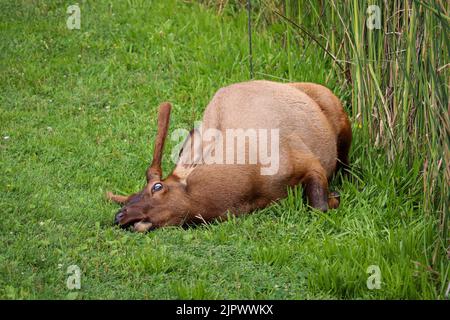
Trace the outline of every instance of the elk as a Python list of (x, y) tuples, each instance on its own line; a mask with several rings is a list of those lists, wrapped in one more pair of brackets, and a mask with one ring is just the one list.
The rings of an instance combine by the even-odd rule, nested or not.
[[(163, 179), (161, 166), (164, 144), (168, 131), (171, 106), (168, 102), (162, 103), (159, 108), (157, 133), (152, 163), (146, 172), (147, 183), (141, 191), (128, 196), (114, 195), (108, 191), (107, 196), (110, 200), (123, 205), (115, 217), (115, 224), (142, 232), (165, 226), (178, 226), (226, 219), (229, 214), (240, 215), (265, 207), (287, 195), (288, 188), (301, 184), (309, 206), (324, 212), (339, 207), (339, 195), (329, 192), (328, 183), (339, 168), (349, 166), (348, 156), (352, 138), (350, 122), (339, 99), (326, 87), (312, 83), (281, 83), (259, 80), (229, 85), (217, 91), (204, 112), (201, 130), (212, 129), (225, 136), (228, 129), (251, 129), (278, 130), (277, 148), (278, 152), (278, 166), (275, 174), (262, 174), (262, 170), (267, 164), (259, 160), (251, 163), (246, 160), (258, 152), (245, 144), (245, 163), (212, 163), (204, 160), (191, 162), (185, 160), (192, 159), (192, 151), (206, 148), (204, 144), (193, 143), (196, 129), (186, 138), (175, 168), (169, 176)], [(214, 153), (220, 153), (223, 146), (210, 141), (209, 148), (215, 148)]]

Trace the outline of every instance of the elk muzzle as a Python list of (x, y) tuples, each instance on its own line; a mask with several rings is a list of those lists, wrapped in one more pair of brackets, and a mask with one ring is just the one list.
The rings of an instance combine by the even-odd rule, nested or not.
[(116, 225), (120, 225), (120, 221), (124, 218), (125, 212), (124, 214), (123, 210), (121, 210), (115, 215), (114, 224)]
[(141, 210), (133, 210), (129, 208), (125, 207), (123, 207), (116, 215), (114, 221), (115, 224), (121, 226), (119, 227), (125, 228), (129, 226), (134, 223), (144, 220), (146, 217), (142, 212)]
[(124, 207), (115, 215), (114, 223), (122, 228), (127, 228), (132, 225), (134, 231), (139, 232), (146, 232), (150, 230), (154, 229), (154, 224), (146, 220), (146, 217), (142, 214), (138, 213), (128, 210), (128, 208)]

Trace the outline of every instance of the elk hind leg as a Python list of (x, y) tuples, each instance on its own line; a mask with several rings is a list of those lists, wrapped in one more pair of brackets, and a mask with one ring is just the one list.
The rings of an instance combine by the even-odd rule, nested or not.
[(315, 171), (308, 172), (302, 181), (303, 188), (309, 205), (314, 208), (326, 212), (328, 209), (328, 183), (326, 177), (323, 173), (313, 170)]
[(306, 196), (309, 205), (314, 208), (325, 212), (329, 209), (335, 209), (339, 207), (340, 201), (340, 195), (336, 192), (329, 192), (328, 181), (325, 170), (320, 164), (321, 163), (315, 162), (311, 167), (305, 174), (301, 182), (303, 186)]
[(299, 177), (299, 182), (301, 183), (309, 205), (314, 208), (324, 212), (331, 208), (332, 209), (336, 209), (340, 203), (340, 198), (338, 192), (329, 192), (327, 175), (319, 160), (312, 155), (300, 153), (294, 153), (292, 158), (294, 161), (295, 176)]

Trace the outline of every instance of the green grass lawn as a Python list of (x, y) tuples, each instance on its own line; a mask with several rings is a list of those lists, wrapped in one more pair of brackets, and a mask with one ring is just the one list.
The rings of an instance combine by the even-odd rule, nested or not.
[[(81, 10), (81, 30), (68, 30), (66, 25), (68, 1), (11, 1), (0, 2), (0, 213), (0, 299), (94, 299), (97, 298), (195, 299), (210, 298), (240, 299), (369, 298), (442, 298), (449, 278), (448, 260), (434, 257), (435, 217), (423, 215), (421, 199), (420, 163), (409, 169), (401, 161), (389, 166), (383, 153), (367, 146), (367, 140), (354, 128), (354, 142), (351, 155), (354, 171), (350, 178), (333, 182), (333, 189), (341, 193), (341, 208), (325, 213), (314, 212), (302, 203), (301, 190), (294, 190), (281, 202), (251, 215), (190, 229), (168, 228), (145, 234), (137, 234), (121, 230), (111, 224), (118, 206), (104, 200), (105, 190), (126, 194), (139, 190), (145, 182), (144, 173), (149, 163), (156, 129), (156, 107), (165, 100), (173, 102), (171, 129), (189, 128), (202, 117), (202, 112), (216, 90), (227, 84), (248, 80), (246, 13), (218, 16), (215, 11), (184, 1), (79, 1)], [(288, 60), (281, 47), (281, 37), (275, 27), (254, 33), (254, 64), (257, 78), (273, 79), (264, 73), (286, 79)], [(327, 79), (328, 65), (321, 53), (311, 47), (293, 62), (298, 81), (311, 81), (326, 84), (344, 99), (351, 94), (337, 87), (337, 79)], [(74, 264), (81, 268), (81, 289), (74, 292), (66, 289), (67, 267)], [(381, 272), (381, 290), (369, 290), (366, 284), (370, 265), (378, 265)], [(166, 145), (165, 174), (173, 168), (169, 155), (172, 145)], [(432, 269), (428, 267), (432, 259), (443, 261)]]

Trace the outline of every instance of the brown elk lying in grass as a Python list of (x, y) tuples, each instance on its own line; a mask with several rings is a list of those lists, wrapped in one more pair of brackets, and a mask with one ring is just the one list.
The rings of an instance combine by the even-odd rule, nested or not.
[[(228, 129), (257, 130), (277, 130), (277, 134), (266, 140), (257, 135), (257, 140), (271, 141), (271, 153), (278, 156), (274, 172), (262, 174), (267, 165), (258, 158), (257, 149), (251, 149), (244, 136), (244, 163), (236, 162), (233, 155), (232, 162), (220, 163), (202, 160), (189, 162), (197, 148), (205, 155), (205, 142), (198, 144), (194, 143), (195, 131), (187, 138), (174, 171), (166, 179), (162, 178), (161, 161), (164, 144), (167, 134), (171, 107), (168, 102), (160, 105), (153, 161), (146, 174), (148, 184), (139, 192), (126, 197), (108, 193), (109, 199), (124, 205), (115, 218), (115, 223), (123, 227), (132, 226), (135, 231), (145, 231), (163, 226), (178, 225), (226, 218), (228, 214), (238, 215), (262, 208), (287, 195), (287, 188), (301, 183), (310, 207), (324, 211), (339, 206), (339, 198), (328, 192), (328, 181), (340, 166), (348, 166), (348, 155), (352, 138), (350, 123), (338, 98), (328, 89), (320, 85), (309, 83), (292, 83), (284, 84), (267, 81), (251, 81), (230, 85), (219, 90), (205, 110), (201, 130), (215, 129), (215, 133), (225, 136)], [(219, 155), (225, 150), (222, 144), (213, 144), (210, 139), (209, 148), (215, 150), (208, 155)], [(233, 151), (240, 152), (233, 143)], [(250, 164), (249, 158), (258, 159)]]

